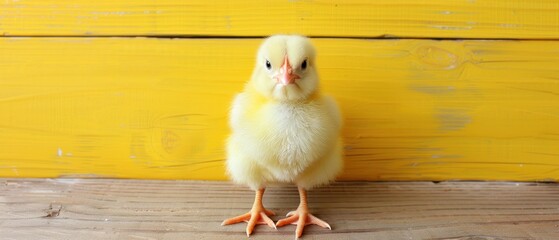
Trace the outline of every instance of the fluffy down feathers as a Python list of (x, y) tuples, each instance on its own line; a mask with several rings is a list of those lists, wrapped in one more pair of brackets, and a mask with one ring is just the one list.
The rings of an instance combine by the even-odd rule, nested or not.
[[(307, 38), (299, 36), (277, 35), (265, 40), (258, 51), (256, 66), (251, 79), (247, 84), (244, 91), (235, 97), (230, 116), (230, 124), (233, 132), (227, 143), (227, 171), (235, 182), (247, 185), (256, 190), (274, 182), (295, 182), (298, 186), (308, 189), (332, 181), (342, 168), (342, 144), (340, 136), (341, 120), (340, 113), (334, 100), (319, 93), (318, 84), (318, 77), (315, 66), (315, 50)], [(294, 81), (284, 85), (277, 77), (287, 70), (294, 77)]]

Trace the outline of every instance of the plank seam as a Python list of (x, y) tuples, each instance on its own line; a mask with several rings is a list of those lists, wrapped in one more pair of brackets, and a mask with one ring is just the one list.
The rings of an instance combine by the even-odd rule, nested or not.
[[(233, 36), (219, 35), (3, 35), (5, 36), (0, 36), (0, 38), (149, 38), (172, 39), (260, 39), (268, 37), (268, 35)], [(309, 37), (315, 39), (344, 39), (367, 40), (427, 40), (444, 41), (477, 40), (481, 41), (485, 40), (490, 41), (559, 41), (559, 36), (556, 38), (467, 38), (469, 37), (459, 38), (433, 37), (409, 37), (387, 36), (370, 37), (348, 36), (320, 36), (306, 35)]]

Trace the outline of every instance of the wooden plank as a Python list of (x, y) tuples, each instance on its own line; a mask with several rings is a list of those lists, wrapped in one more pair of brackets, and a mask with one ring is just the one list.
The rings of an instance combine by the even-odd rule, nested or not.
[[(0, 38), (0, 114), (0, 177), (54, 177), (61, 176), (178, 179), (224, 179), (224, 142), (229, 130), (226, 121), (229, 106), (234, 94), (242, 89), (252, 70), (255, 52), (260, 40), (197, 39), (59, 38)], [(338, 99), (345, 116), (346, 168), (341, 180), (433, 180), (460, 179), (495, 180), (535, 180), (556, 181), (559, 177), (559, 48), (558, 41), (465, 41), (317, 39), (316, 43), (319, 53), (318, 63), (324, 91)]]
[(374, 37), (451, 38), (510, 38), (559, 39), (559, 2), (555, 0), (460, 0), (452, 1), (442, 0), (426, 1), (404, 0), (388, 0), (374, 1), (352, 0), (282, 1), (278, 0), (262, 2), (257, 0), (241, 1), (220, 0), (216, 1), (148, 0), (99, 1), (79, 0), (9, 0), (0, 2), (0, 34), (11, 36), (37, 36), (41, 35), (56, 36), (105, 36), (109, 35), (128, 36), (168, 35), (223, 36), (264, 36), (279, 33), (296, 33), (313, 36)]
[[(245, 188), (220, 182), (110, 180), (71, 179), (1, 179), (0, 186), (1, 193), (0, 200), (0, 239), (64, 239), (78, 237), (85, 239), (245, 239), (245, 223), (229, 226), (219, 226), (223, 219), (246, 212), (252, 205), (253, 193)], [(312, 212), (332, 225), (332, 231), (313, 226), (308, 226), (302, 239), (462, 239), (494, 240), (499, 239), (555, 239), (558, 233), (559, 215), (559, 203), (556, 198), (559, 185), (530, 183), (485, 183), (445, 182), (438, 184), (427, 182), (389, 183), (343, 182), (309, 192), (309, 205)], [(276, 221), (299, 204), (296, 187), (291, 186), (269, 187), (264, 197), (264, 205), (279, 214), (271, 218)], [(294, 226), (287, 226), (276, 230), (259, 225), (250, 239), (290, 239), (294, 234)]]

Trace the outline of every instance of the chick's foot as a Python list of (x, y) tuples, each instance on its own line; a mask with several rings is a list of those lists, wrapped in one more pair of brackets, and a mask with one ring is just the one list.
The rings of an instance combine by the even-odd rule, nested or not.
[(284, 225), (292, 224), (297, 225), (296, 232), (296, 237), (298, 238), (302, 236), (303, 230), (306, 225), (314, 224), (331, 230), (331, 226), (326, 222), (320, 219), (309, 213), (307, 203), (306, 197), (306, 192), (303, 188), (299, 188), (300, 198), (301, 196), (301, 201), (299, 207), (294, 211), (288, 213), (286, 218), (279, 220), (276, 224), (277, 227), (286, 226)]
[(264, 224), (269, 226), (277, 230), (275, 223), (268, 217), (275, 215), (275, 213), (264, 208), (262, 202), (262, 197), (264, 190), (262, 189), (257, 191), (257, 192), (254, 204), (251, 210), (247, 213), (231, 218), (224, 220), (221, 225), (228, 225), (237, 223), (242, 222), (247, 222), (246, 233), (248, 237), (253, 231), (256, 224)]

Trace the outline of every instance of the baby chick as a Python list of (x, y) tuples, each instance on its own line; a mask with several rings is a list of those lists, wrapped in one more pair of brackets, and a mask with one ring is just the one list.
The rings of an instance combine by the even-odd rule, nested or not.
[[(260, 47), (257, 56), (256, 66), (250, 80), (246, 85), (244, 91), (235, 97), (230, 115), (230, 125), (233, 131), (227, 143), (227, 169), (230, 176), (236, 183), (244, 184), (256, 191), (256, 197), (251, 210), (247, 213), (224, 221), (221, 225), (227, 225), (244, 221), (248, 222), (246, 232), (249, 237), (256, 224), (266, 224), (274, 228), (290, 224), (296, 224), (296, 238), (301, 236), (305, 225), (312, 224), (331, 229), (328, 223), (310, 214), (308, 209), (306, 191), (314, 187), (332, 182), (342, 168), (342, 143), (340, 133), (342, 123), (339, 109), (332, 98), (321, 95), (319, 91), (319, 81), (315, 61), (315, 49), (307, 38), (294, 35), (275, 35), (266, 39)], [(294, 183), (298, 186), (300, 197), (300, 205), (296, 210), (288, 213), (287, 217), (275, 223), (268, 217), (275, 214), (263, 207), (262, 198), (267, 184), (279, 182)]]

